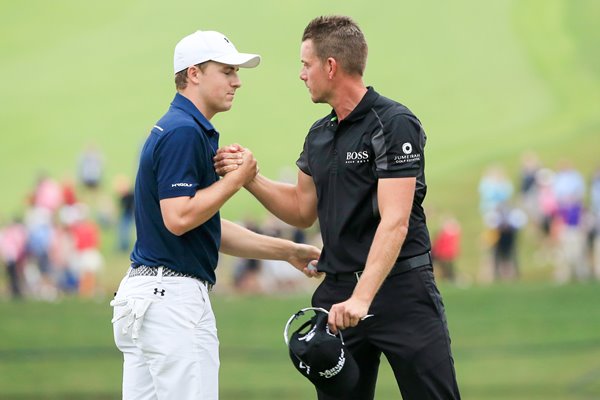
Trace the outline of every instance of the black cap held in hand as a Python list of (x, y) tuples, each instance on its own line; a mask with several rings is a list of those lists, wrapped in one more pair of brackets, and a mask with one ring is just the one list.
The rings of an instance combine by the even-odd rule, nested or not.
[[(290, 357), (297, 370), (308, 379), (321, 391), (327, 394), (339, 397), (353, 390), (358, 380), (359, 374), (358, 366), (351, 354), (345, 347), (341, 335), (338, 337), (330, 332), (327, 324), (328, 314), (324, 311), (315, 310), (315, 315), (292, 333), (288, 344)], [(302, 311), (294, 316), (303, 315)], [(293, 316), (288, 323), (289, 324), (294, 318)]]

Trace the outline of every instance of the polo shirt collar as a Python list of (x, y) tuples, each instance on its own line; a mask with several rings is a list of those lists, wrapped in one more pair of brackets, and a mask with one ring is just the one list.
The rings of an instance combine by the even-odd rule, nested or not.
[(202, 127), (206, 133), (207, 132), (211, 136), (217, 133), (213, 126), (190, 100), (184, 96), (177, 92), (171, 104), (172, 107), (178, 108), (192, 116)]
[[(380, 96), (371, 86), (367, 86), (367, 91), (361, 100), (357, 105), (351, 112), (343, 121), (348, 121), (350, 122), (359, 120), (365, 117), (370, 111), (377, 98)], [(332, 120), (338, 118), (334, 110), (332, 110)]]

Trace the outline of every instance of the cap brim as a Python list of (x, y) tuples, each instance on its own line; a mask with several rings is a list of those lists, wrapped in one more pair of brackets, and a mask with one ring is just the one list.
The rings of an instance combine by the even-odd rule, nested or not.
[(213, 62), (214, 61), (229, 65), (237, 66), (243, 68), (253, 68), (259, 65), (261, 58), (259, 55), (246, 53), (234, 53), (212, 58)]

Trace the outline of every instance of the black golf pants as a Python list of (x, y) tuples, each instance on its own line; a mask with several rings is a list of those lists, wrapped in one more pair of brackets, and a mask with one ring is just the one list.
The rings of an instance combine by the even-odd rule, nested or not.
[[(427, 265), (387, 278), (374, 300), (368, 312), (374, 316), (361, 321), (356, 327), (346, 329), (342, 331), (346, 346), (358, 363), (360, 370), (360, 378), (352, 395), (341, 398), (331, 397), (317, 391), (319, 400), (369, 400), (374, 398), (377, 377), (381, 353), (385, 355), (393, 370), (403, 400), (456, 400), (460, 398), (450, 346), (450, 341), (443, 303), (435, 282), (431, 265)], [(312, 300), (313, 306), (328, 309), (334, 304), (347, 300), (353, 292), (356, 282), (342, 281), (338, 280), (332, 275), (328, 275), (314, 293)]]

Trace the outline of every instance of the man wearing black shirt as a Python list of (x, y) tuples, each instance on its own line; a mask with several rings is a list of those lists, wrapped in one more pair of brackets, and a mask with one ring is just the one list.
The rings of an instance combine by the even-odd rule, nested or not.
[[(305, 28), (301, 49), (302, 70), (299, 77), (306, 84), (313, 102), (330, 104), (333, 109), (330, 114), (314, 123), (306, 138), (298, 163), (298, 182), (294, 185), (274, 182), (258, 174), (246, 187), (267, 209), (286, 222), (299, 227), (309, 227), (319, 218), (324, 246), (317, 269), (327, 275), (311, 299), (314, 307), (329, 309), (329, 326), (332, 331), (344, 330), (345, 343), (360, 366), (360, 379), (349, 399), (373, 399), (381, 353), (385, 355), (392, 367), (404, 400), (459, 399), (444, 308), (434, 280), (430, 254), (431, 246), (422, 204), (426, 193), (424, 170), (424, 149), (426, 137), (419, 120), (405, 106), (379, 95), (373, 88), (364, 86), (362, 76), (366, 65), (367, 45), (361, 30), (350, 18), (338, 16), (316, 18)], [(215, 157), (217, 172), (226, 172), (230, 149), (223, 149)], [(335, 399), (317, 390), (319, 399)]]

